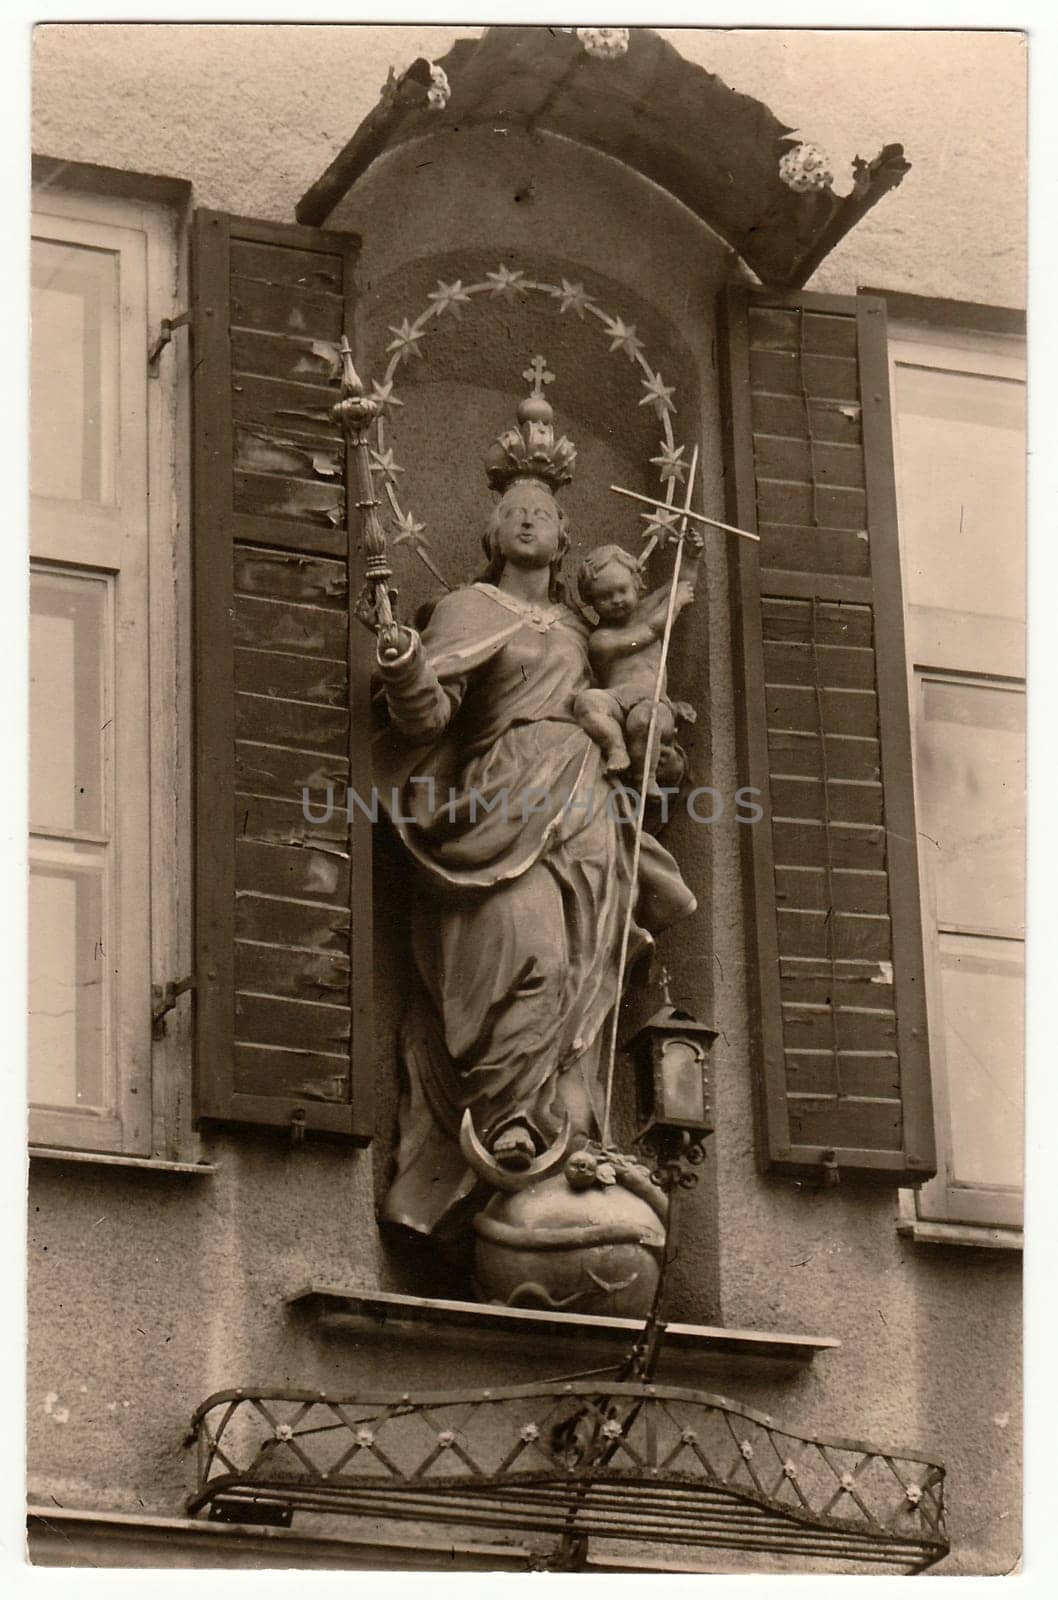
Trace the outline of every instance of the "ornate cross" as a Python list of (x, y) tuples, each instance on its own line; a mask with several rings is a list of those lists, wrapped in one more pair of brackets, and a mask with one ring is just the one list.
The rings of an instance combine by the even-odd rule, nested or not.
[(538, 353), (532, 360), (529, 366), (522, 374), (523, 378), (532, 385), (532, 393), (536, 396), (541, 396), (543, 392), (543, 386), (555, 382), (555, 374), (548, 370), (545, 359)]

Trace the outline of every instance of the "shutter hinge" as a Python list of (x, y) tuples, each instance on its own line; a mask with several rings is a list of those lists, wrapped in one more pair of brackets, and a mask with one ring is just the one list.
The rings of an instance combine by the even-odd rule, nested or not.
[(180, 996), (194, 989), (195, 981), (193, 974), (180, 980), (167, 982), (164, 986), (152, 984), (152, 1038), (156, 1040), (165, 1037), (166, 1029), (165, 1018), (175, 1007)]
[(835, 1151), (831, 1149), (822, 1151), (820, 1164), (821, 1170), (817, 1183), (818, 1188), (824, 1189), (837, 1187), (840, 1182), (840, 1175)]
[(162, 318), (158, 335), (148, 351), (147, 359), (148, 373), (150, 377), (158, 377), (158, 364), (162, 351), (171, 341), (175, 331), (190, 324), (191, 312), (187, 310), (172, 318)]
[(814, 1191), (823, 1191), (838, 1187), (840, 1183), (840, 1174), (835, 1149), (826, 1149), (821, 1152), (819, 1166), (814, 1173), (796, 1180), (796, 1187)]

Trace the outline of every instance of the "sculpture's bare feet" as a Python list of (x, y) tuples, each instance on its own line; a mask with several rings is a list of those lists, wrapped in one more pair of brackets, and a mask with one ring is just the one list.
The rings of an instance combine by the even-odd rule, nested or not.
[(631, 763), (629, 753), (626, 746), (622, 743), (610, 746), (604, 753), (604, 773), (622, 772), (628, 770)]
[(536, 1153), (534, 1142), (527, 1128), (522, 1125), (516, 1124), (506, 1128), (498, 1135), (493, 1144), (491, 1153), (498, 1165), (505, 1170), (513, 1172), (522, 1172), (528, 1169), (535, 1157)]

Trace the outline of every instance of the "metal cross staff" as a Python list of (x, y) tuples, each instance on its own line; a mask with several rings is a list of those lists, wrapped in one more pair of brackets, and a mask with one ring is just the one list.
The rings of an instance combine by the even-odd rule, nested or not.
[[(674, 618), (675, 602), (688, 519), (760, 543), (759, 535), (691, 510), (690, 506), (700, 450), (695, 445), (689, 471), (684, 505), (680, 510), (673, 536), (677, 545), (661, 651), (647, 736), (639, 803), (636, 814), (630, 887), (619, 956), (617, 989), (607, 1057), (602, 1137), (604, 1147), (609, 1144), (612, 1095), (620, 1003), (624, 979), (640, 858), (646, 794), (656, 725), (658, 701), (662, 692)], [(609, 485), (612, 491), (670, 513), (672, 506), (617, 485)], [(640, 564), (644, 564), (660, 538), (656, 532), (644, 551)]]
[[(607, 1055), (602, 1133), (602, 1146), (609, 1146), (612, 1097), (620, 1005), (625, 973), (641, 851), (641, 845), (659, 700), (662, 693), (675, 613), (675, 605), (689, 516), (697, 517), (690, 509), (700, 450), (695, 445), (689, 469), (685, 500), (675, 532), (676, 552), (646, 741), (639, 801), (636, 811), (629, 894), (622, 932), (618, 966), (616, 994)], [(616, 492), (631, 494), (612, 485)]]

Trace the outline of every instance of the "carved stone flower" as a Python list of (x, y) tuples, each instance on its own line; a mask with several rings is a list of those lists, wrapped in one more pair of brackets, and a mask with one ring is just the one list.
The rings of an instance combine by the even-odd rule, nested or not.
[(922, 1496), (922, 1490), (918, 1485), (912, 1484), (907, 1486), (905, 1490), (906, 1498), (912, 1506), (917, 1506), (921, 1500)]
[(366, 1427), (362, 1427), (357, 1430), (355, 1437), (357, 1445), (363, 1448), (371, 1447), (374, 1443), (375, 1439), (374, 1433)]
[(795, 1464), (790, 1458), (783, 1462), (783, 1473), (785, 1477), (791, 1480), (795, 1480), (797, 1476), (797, 1469)]
[(608, 60), (615, 60), (625, 55), (629, 46), (629, 29), (610, 27), (584, 27), (576, 29), (577, 35), (586, 53), (595, 59)]
[(277, 1441), (286, 1442), (290, 1440), (293, 1436), (293, 1428), (288, 1424), (284, 1423), (276, 1425), (274, 1431), (274, 1435)]
[(438, 1434), (438, 1443), (441, 1448), (447, 1448), (451, 1446), (455, 1443), (455, 1433), (450, 1430), (445, 1430)]
[(787, 151), (779, 161), (779, 175), (782, 182), (796, 192), (805, 192), (827, 189), (833, 185), (834, 176), (829, 159), (819, 147), (810, 143), (803, 143)]
[(601, 1431), (604, 1438), (611, 1440), (621, 1438), (623, 1430), (621, 1423), (613, 1418), (603, 1423)]
[(527, 1443), (535, 1442), (539, 1437), (539, 1429), (536, 1424), (530, 1422), (522, 1427), (520, 1431), (520, 1436), (523, 1441)]
[(854, 1485), (854, 1479), (851, 1473), (847, 1472), (842, 1475), (840, 1482), (842, 1489), (848, 1492), (852, 1492)]
[(743, 1440), (740, 1445), (740, 1451), (744, 1459), (748, 1461), (752, 1459), (754, 1452), (752, 1444), (747, 1440)]
[(697, 1439), (697, 1435), (694, 1429), (690, 1428), (684, 1428), (681, 1433), (681, 1442), (685, 1444), (690, 1444), (695, 1443)]

